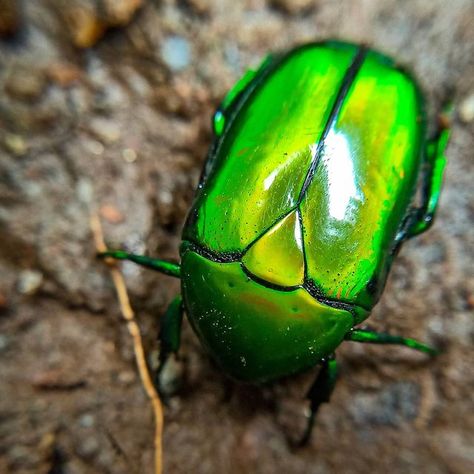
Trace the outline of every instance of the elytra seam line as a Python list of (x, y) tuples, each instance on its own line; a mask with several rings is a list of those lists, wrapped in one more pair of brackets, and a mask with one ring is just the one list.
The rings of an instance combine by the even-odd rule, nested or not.
[(361, 46), (346, 72), (334, 103), (324, 128), (309, 169), (307, 173), (301, 190), (296, 205), (299, 206), (303, 199), (307, 189), (311, 183), (314, 176), (324, 148), (326, 138), (331, 128), (334, 124), (337, 118), (343, 103), (356, 76), (361, 67), (367, 53), (367, 48)]

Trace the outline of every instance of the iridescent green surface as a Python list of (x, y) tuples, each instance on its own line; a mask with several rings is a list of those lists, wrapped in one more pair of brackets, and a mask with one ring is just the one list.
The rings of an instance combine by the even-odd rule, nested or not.
[[(184, 232), (184, 238), (219, 255), (233, 254), (235, 260), (241, 258), (250, 273), (273, 284), (288, 287), (311, 283), (327, 298), (371, 308), (381, 293), (392, 258), (391, 254), (414, 193), (420, 163), (424, 127), (422, 106), (416, 84), (407, 74), (394, 67), (390, 59), (376, 52), (363, 53), (353, 45), (329, 43), (303, 47), (261, 69), (252, 80), (243, 77), (250, 92), (240, 103), (234, 92), (226, 127), (214, 149), (207, 178), (202, 184)], [(284, 223), (293, 212), (299, 213), (301, 227), (290, 234)], [(312, 164), (316, 163), (314, 174), (308, 172)], [(358, 53), (364, 58), (356, 65)], [(346, 80), (347, 90), (341, 93)]]
[[(381, 289), (395, 238), (414, 194), (421, 154), (420, 139), (424, 130), (420, 119), (422, 111), (417, 90), (412, 80), (400, 71), (392, 68), (378, 55), (369, 52), (346, 97), (336, 120), (329, 130), (315, 176), (301, 204), (309, 276), (328, 297), (349, 302), (356, 302), (368, 308), (372, 307)], [(370, 279), (378, 289), (373, 296), (365, 289)]]
[(332, 308), (318, 302), (303, 289), (284, 291), (267, 288), (247, 277), (239, 263), (215, 263), (188, 250), (183, 253), (181, 268), (183, 294), (185, 298), (186, 310), (192, 324), (202, 343), (227, 373), (237, 379), (256, 382), (276, 378), (313, 367), (325, 356), (333, 351), (342, 341), (354, 323), (352, 315), (348, 311)]
[(305, 266), (303, 248), (303, 242), (300, 221), (300, 213), (295, 210), (279, 221), (259, 239), (250, 246), (243, 257), (242, 261), (246, 268), (254, 275), (271, 283), (282, 286), (291, 286), (302, 285), (304, 282), (304, 270)]
[(241, 251), (270, 227), (296, 203), (314, 152), (314, 145), (318, 140), (324, 128), (341, 83), (357, 49), (354, 45), (340, 45), (332, 48), (322, 47), (304, 48), (297, 50), (279, 65), (267, 79), (240, 108), (236, 117), (231, 118), (213, 157), (214, 161), (211, 172), (190, 214), (190, 219), (184, 233), (184, 239), (195, 241), (216, 252), (230, 252)]
[[(266, 58), (258, 70), (247, 73), (228, 94), (214, 116), (215, 136), (183, 234), (181, 265), (118, 250), (104, 252), (100, 256), (127, 259), (182, 280), (182, 298), (176, 298), (166, 313), (160, 336), (164, 364), (168, 353), (178, 351), (183, 306), (199, 339), (229, 376), (251, 382), (264, 381), (299, 372), (319, 363), (323, 366), (308, 395), (311, 400), (311, 414), (304, 440), (309, 433), (319, 405), (328, 401), (334, 386), (336, 370), (332, 354), (343, 340), (403, 345), (432, 355), (437, 351), (413, 339), (354, 328), (366, 319), (381, 294), (391, 262), (403, 241), (426, 230), (431, 224), (438, 204), (449, 131), (444, 119), (435, 137), (427, 143), (421, 97), (414, 81), (386, 56), (351, 44), (332, 42), (306, 45), (279, 56)], [(420, 177), (420, 203), (413, 203)]]
[(424, 142), (424, 121), (420, 96), (414, 81), (383, 55), (348, 44), (332, 42), (305, 46), (264, 64), (257, 72), (244, 76), (221, 106), (215, 119), (217, 135), (198, 193), (183, 233), (182, 278), (184, 300), (190, 320), (203, 343), (229, 374), (245, 380), (263, 380), (295, 372), (311, 366), (334, 350), (351, 327), (365, 319), (381, 293), (399, 238), (404, 232), (416, 186)]

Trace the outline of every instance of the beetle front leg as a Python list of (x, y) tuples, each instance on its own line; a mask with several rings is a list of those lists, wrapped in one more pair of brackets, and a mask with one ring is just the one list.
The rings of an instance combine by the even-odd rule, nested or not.
[(438, 354), (437, 350), (429, 346), (414, 339), (384, 333), (380, 333), (369, 329), (353, 329), (345, 336), (345, 340), (367, 343), (401, 345), (424, 353), (433, 356)]
[(160, 393), (166, 396), (172, 394), (175, 390), (177, 383), (175, 371), (171, 365), (175, 360), (171, 355), (176, 355), (179, 349), (181, 340), (181, 330), (183, 315), (183, 305), (182, 298), (179, 294), (173, 300), (168, 307), (161, 321), (159, 337), (160, 344), (159, 365), (156, 376), (157, 383)]
[(158, 259), (146, 256), (133, 254), (120, 250), (107, 250), (107, 251), (98, 253), (97, 257), (104, 260), (110, 258), (117, 260), (128, 260), (142, 266), (159, 272), (169, 276), (180, 278), (180, 265), (166, 260)]
[(302, 447), (307, 444), (311, 437), (312, 432), (316, 416), (321, 404), (329, 402), (337, 380), (338, 372), (338, 366), (334, 355), (333, 355), (322, 361), (322, 366), (314, 382), (307, 393), (307, 397), (310, 401), (310, 413), (305, 432), (297, 444)]
[(414, 210), (414, 214), (406, 234), (407, 238), (418, 235), (424, 232), (431, 226), (438, 206), (443, 174), (446, 163), (445, 151), (447, 146), (450, 135), (449, 118), (449, 111), (447, 108), (446, 113), (440, 115), (439, 122), (440, 122), (439, 129), (434, 139), (429, 141), (425, 152), (425, 160), (422, 179), (423, 179), (422, 188), (422, 204), (419, 209)]

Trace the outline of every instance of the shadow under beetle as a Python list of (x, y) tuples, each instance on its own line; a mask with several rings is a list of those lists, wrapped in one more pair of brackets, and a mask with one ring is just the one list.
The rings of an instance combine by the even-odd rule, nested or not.
[(449, 131), (441, 124), (434, 138), (427, 140), (423, 99), (415, 80), (386, 56), (365, 47), (337, 41), (302, 45), (286, 53), (268, 56), (257, 70), (249, 70), (227, 95), (212, 119), (215, 135), (182, 236), (180, 264), (119, 251), (107, 251), (100, 256), (125, 259), (181, 279), (182, 294), (173, 301), (164, 315), (160, 334), (162, 367), (169, 355), (179, 350), (182, 315), (184, 310), (201, 343), (229, 376), (244, 382), (262, 382), (322, 366), (308, 394), (312, 409), (302, 443), (309, 440), (316, 413), (321, 403), (328, 402), (336, 382), (337, 368), (334, 351), (344, 340), (362, 342), (403, 345), (434, 356), (435, 350), (417, 340), (356, 328), (368, 316), (381, 295), (393, 259), (404, 240), (428, 230), (437, 208)]

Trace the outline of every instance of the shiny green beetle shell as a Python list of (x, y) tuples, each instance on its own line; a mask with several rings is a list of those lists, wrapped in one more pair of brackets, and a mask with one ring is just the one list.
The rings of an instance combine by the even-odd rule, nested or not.
[(181, 273), (184, 303), (190, 320), (202, 342), (227, 373), (239, 379), (251, 381), (267, 380), (310, 368), (333, 351), (352, 327), (366, 318), (382, 292), (388, 270), (402, 235), (409, 206), (415, 192), (424, 142), (423, 106), (418, 89), (412, 78), (379, 53), (347, 43), (329, 42), (302, 46), (284, 55), (267, 59), (258, 71), (249, 73), (228, 95), (215, 117), (216, 138), (183, 233)]

